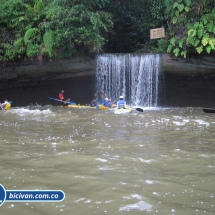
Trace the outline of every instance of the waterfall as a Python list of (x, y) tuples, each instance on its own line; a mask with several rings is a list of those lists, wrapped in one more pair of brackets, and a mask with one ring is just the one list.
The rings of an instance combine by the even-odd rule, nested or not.
[(96, 96), (98, 100), (103, 99), (106, 97), (118, 100), (119, 96), (123, 95), (127, 103), (132, 106), (155, 107), (157, 106), (158, 92), (158, 75), (159, 69), (160, 59), (158, 54), (154, 55), (153, 54), (145, 55), (121, 54), (116, 55), (114, 54), (101, 54), (103, 55), (98, 55), (96, 63)]

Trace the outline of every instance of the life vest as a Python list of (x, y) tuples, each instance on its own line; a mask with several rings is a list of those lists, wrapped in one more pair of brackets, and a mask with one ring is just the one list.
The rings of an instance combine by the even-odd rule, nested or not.
[(103, 105), (106, 107), (110, 107), (111, 106), (110, 101), (106, 101)]
[(6, 104), (4, 108), (4, 110), (6, 110), (10, 109), (11, 105), (9, 102), (6, 102)]
[(59, 99), (62, 100), (64, 99), (64, 97), (63, 93), (59, 93)]
[(119, 100), (118, 103), (118, 108), (125, 108), (125, 104), (126, 104), (124, 100)]

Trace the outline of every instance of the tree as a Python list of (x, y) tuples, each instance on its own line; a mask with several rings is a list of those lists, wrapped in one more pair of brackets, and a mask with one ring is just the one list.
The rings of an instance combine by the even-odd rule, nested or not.
[(18, 59), (26, 55), (32, 58), (36, 56), (40, 58), (45, 55), (52, 57), (52, 53), (58, 51), (59, 54), (64, 57), (69, 57), (79, 49), (82, 47), (89, 51), (99, 51), (106, 41), (105, 32), (110, 31), (113, 25), (111, 15), (103, 10), (104, 5), (110, 0), (28, 0), (7, 0), (9, 1), (0, 0), (0, 61), (5, 62)]
[(114, 27), (113, 31), (108, 36), (109, 40), (106, 46), (106, 50), (113, 52), (134, 52), (141, 49), (149, 48), (149, 46), (156, 45), (156, 41), (150, 41), (150, 29), (153, 28), (160, 27), (163, 23), (165, 19), (164, 14), (163, 16), (165, 7), (162, 0), (111, 0), (107, 8), (108, 12), (112, 13), (113, 17)]
[(53, 31), (54, 42), (53, 46), (59, 49), (61, 55), (66, 56), (71, 56), (78, 48), (82, 47), (93, 52), (100, 50), (106, 41), (106, 40), (103, 36), (104, 32), (110, 31), (113, 25), (110, 14), (102, 10), (103, 5), (108, 1), (106, 0), (95, 0), (88, 1), (82, 0), (57, 0), (50, 4), (49, 7), (46, 11), (46, 22), (44, 27)]
[(168, 43), (167, 52), (172, 53), (176, 56), (181, 56), (185, 57), (189, 54), (198, 53), (198, 54), (205, 53), (210, 53), (214, 52), (215, 48), (215, 0), (179, 0), (175, 1), (171, 0), (165, 0), (167, 14), (169, 15), (167, 37)]
[(0, 61), (2, 62), (6, 62), (11, 60), (15, 60), (17, 58), (21, 58), (21, 57), (25, 52), (23, 37), (23, 28), (24, 30), (26, 24), (25, 15), (25, 7), (22, 1), (20, 0), (9, 0), (7, 1), (3, 1), (1, 2), (0, 13)]

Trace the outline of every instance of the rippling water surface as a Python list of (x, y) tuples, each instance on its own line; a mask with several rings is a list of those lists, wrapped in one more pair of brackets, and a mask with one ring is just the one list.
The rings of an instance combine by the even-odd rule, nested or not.
[(49, 190), (55, 189), (64, 191), (65, 199), (61, 202), (52, 203), (38, 202), (34, 203), (6, 202), (0, 208), (1, 214), (17, 214), (28, 215), (45, 214), (49, 215), (62, 214), (68, 215), (73, 214), (156, 214), (162, 215), (173, 214), (177, 215), (186, 214), (215, 214), (215, 115), (203, 113), (201, 108), (147, 109), (142, 113), (134, 110), (129, 114), (115, 114), (111, 111), (103, 111), (91, 109), (75, 109), (46, 106), (41, 108), (15, 108), (8, 111), (0, 111), (0, 183), (8, 190), (36, 189)]

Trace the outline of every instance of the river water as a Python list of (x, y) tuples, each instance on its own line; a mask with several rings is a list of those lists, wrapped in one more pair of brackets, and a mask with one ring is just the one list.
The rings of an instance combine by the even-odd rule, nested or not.
[(129, 114), (115, 114), (110, 110), (104, 111), (93, 109), (76, 109), (61, 107), (46, 106), (39, 108), (12, 108), (7, 111), (0, 111), (0, 183), (8, 190), (30, 190), (34, 189), (49, 190), (63, 190), (66, 198), (61, 202), (53, 202), (49, 203), (41, 202), (5, 202), (0, 209), (0, 214), (39, 215), (37, 214), (55, 215), (60, 214), (64, 215), (99, 214), (156, 214), (163, 215), (172, 214), (176, 215), (187, 214), (215, 214), (215, 189), (214, 185), (215, 177), (215, 115), (203, 113), (202, 108), (148, 108), (141, 112), (134, 110)]

